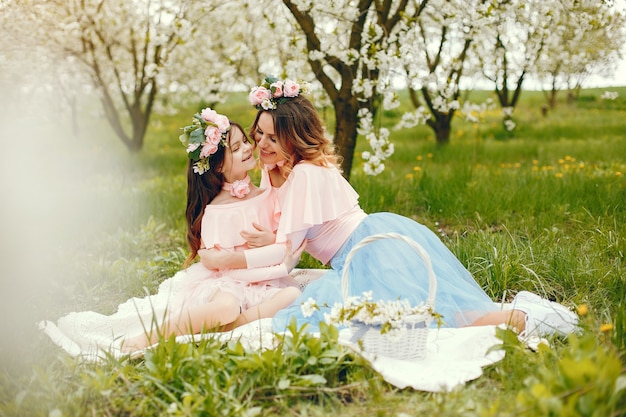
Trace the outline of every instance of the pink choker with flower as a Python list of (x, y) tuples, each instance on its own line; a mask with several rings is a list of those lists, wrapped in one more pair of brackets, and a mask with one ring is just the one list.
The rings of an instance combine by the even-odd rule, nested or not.
[(224, 182), (222, 189), (229, 191), (231, 195), (237, 198), (242, 198), (249, 194), (250, 190), (250, 184), (251, 180), (248, 174), (243, 180), (237, 180), (232, 183)]

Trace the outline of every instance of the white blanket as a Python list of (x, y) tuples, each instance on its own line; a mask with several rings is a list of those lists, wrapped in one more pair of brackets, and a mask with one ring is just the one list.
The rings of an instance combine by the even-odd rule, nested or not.
[[(399, 360), (381, 356), (375, 357), (365, 352), (360, 353), (370, 361), (373, 367), (388, 382), (400, 388), (410, 387), (417, 390), (436, 392), (448, 391), (480, 376), (484, 366), (495, 363), (504, 357), (504, 351), (498, 350), (487, 353), (490, 348), (501, 343), (495, 336), (495, 325), (454, 329), (448, 328), (430, 331), (427, 346), (427, 355), (425, 359), (417, 360)], [(227, 332), (214, 334), (179, 336), (176, 340), (183, 343), (202, 338), (217, 338), (224, 341), (232, 339), (240, 340), (247, 349), (254, 350), (274, 347), (276, 342), (270, 319), (263, 319)], [(90, 347), (82, 341), (73, 340), (61, 331), (53, 322), (40, 322), (40, 328), (59, 346), (72, 356), (88, 361), (100, 361), (104, 355), (102, 349), (96, 346)], [(341, 330), (339, 339), (340, 343), (350, 347), (359, 352), (358, 346), (349, 342), (350, 330)], [(115, 356), (120, 357), (124, 355), (113, 343), (109, 351)], [(143, 350), (132, 355), (137, 356), (143, 355)]]

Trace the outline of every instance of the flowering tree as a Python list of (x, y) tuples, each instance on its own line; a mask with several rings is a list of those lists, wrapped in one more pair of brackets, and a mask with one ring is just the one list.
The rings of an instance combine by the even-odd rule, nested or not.
[(528, 75), (534, 71), (537, 62), (544, 50), (544, 46), (549, 33), (554, 29), (552, 17), (555, 2), (548, 2), (541, 0), (507, 0), (507, 1), (492, 1), (491, 23), (484, 26), (482, 36), (473, 43), (475, 56), (479, 61), (483, 76), (493, 83), (498, 101), (502, 109), (504, 122), (508, 131), (515, 127), (511, 120), (515, 108), (523, 90), (523, 84)]
[[(567, 89), (571, 92), (577, 92), (590, 74), (610, 73), (614, 70), (616, 61), (620, 58), (620, 50), (626, 41), (626, 17), (623, 11), (618, 9), (611, 3), (588, 0), (560, 0), (552, 10), (551, 17), (552, 25), (545, 42), (545, 52), (537, 60), (536, 76), (542, 83), (549, 107), (555, 107), (558, 90)], [(571, 93), (571, 99), (576, 95)]]
[[(185, 42), (173, 52), (170, 58), (170, 64), (166, 69), (168, 84), (163, 86), (170, 108), (176, 109), (194, 102), (202, 102), (204, 106), (214, 107), (234, 91), (245, 91), (259, 81), (259, 70), (268, 69), (268, 61), (273, 62), (278, 59), (279, 65), (269, 65), (270, 68), (286, 66), (290, 59), (288, 44), (283, 48), (275, 48), (282, 41), (288, 41), (288, 29), (284, 24), (272, 27), (266, 23), (268, 18), (262, 3), (254, 1), (213, 1), (195, 3), (194, 18), (187, 19), (192, 23), (192, 33)], [(246, 22), (256, 22), (251, 25)]]
[(405, 30), (401, 31), (397, 41), (398, 55), (405, 70), (410, 99), (415, 108), (414, 112), (406, 113), (397, 127), (411, 127), (417, 124), (424, 123), (433, 129), (438, 145), (449, 143), (452, 120), (456, 111), (460, 108), (459, 97), (461, 91), (460, 84), (467, 62), (471, 43), (483, 27), (488, 8), (485, 3), (462, 0), (451, 1), (430, 3), (414, 22), (407, 22)]
[(75, 69), (71, 57), (49, 54), (45, 45), (35, 36), (31, 26), (23, 22), (33, 18), (32, 13), (24, 10), (21, 3), (13, 1), (1, 1), (0, 6), (0, 88), (2, 92), (0, 107), (4, 115), (12, 114), (11, 119), (39, 113), (38, 120), (51, 118), (58, 120), (59, 115), (40, 111), (41, 107), (69, 109), (74, 134), (78, 134), (78, 109), (77, 94), (85, 84), (85, 79), (80, 72)]
[[(392, 67), (388, 64), (393, 60), (389, 54), (389, 46), (395, 39), (404, 19), (417, 18), (429, 0), (417, 2), (405, 0), (392, 1), (368, 0), (313, 1), (301, 0), (282, 0), (304, 37), (302, 47), (311, 70), (331, 101), (335, 115), (334, 141), (342, 158), (343, 175), (349, 178), (359, 131), (368, 138), (373, 151), (366, 154), (366, 173), (375, 174), (385, 169), (381, 162), (392, 153), (393, 149), (387, 138), (388, 133), (384, 129), (377, 134), (373, 118), (381, 102), (393, 103), (393, 91), (390, 87)], [(359, 128), (359, 119), (363, 121)]]
[(15, 4), (22, 12), (21, 24), (28, 28), (37, 28), (32, 34), (50, 60), (73, 59), (73, 69), (79, 68), (87, 75), (91, 85), (97, 92), (105, 115), (113, 130), (130, 151), (141, 150), (152, 110), (160, 87), (164, 84), (166, 76), (165, 70), (171, 53), (188, 38), (192, 30), (189, 18), (191, 1), (145, 0), (124, 1), (120, 0), (48, 0), (26, 0)]

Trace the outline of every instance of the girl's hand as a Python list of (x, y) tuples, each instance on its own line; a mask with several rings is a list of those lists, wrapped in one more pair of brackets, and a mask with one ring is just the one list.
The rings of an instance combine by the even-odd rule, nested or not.
[(247, 242), (249, 247), (253, 248), (265, 246), (275, 243), (276, 236), (274, 232), (256, 223), (252, 223), (255, 230), (250, 231), (244, 230), (239, 233)]
[(208, 269), (214, 270), (233, 269), (247, 269), (247, 262), (244, 253), (241, 251), (231, 251), (214, 248), (206, 249), (204, 248), (197, 251), (200, 258), (200, 262)]
[(198, 249), (198, 255), (203, 266), (209, 269), (218, 270), (218, 262), (217, 257), (219, 252), (215, 250), (209, 250), (205, 248)]

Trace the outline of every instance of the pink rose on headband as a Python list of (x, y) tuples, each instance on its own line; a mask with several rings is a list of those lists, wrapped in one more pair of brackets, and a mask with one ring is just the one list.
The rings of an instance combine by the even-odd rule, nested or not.
[(288, 79), (284, 81), (283, 92), (284, 97), (295, 97), (299, 95), (300, 88), (299, 84), (291, 80)]
[(206, 142), (213, 145), (217, 145), (220, 141), (222, 136), (222, 134), (218, 128), (214, 126), (210, 125), (205, 129), (204, 133), (206, 138)]
[(263, 101), (271, 98), (271, 91), (263, 87), (256, 87), (251, 90), (249, 96), (249, 100), (252, 105), (260, 105)]
[(201, 113), (201, 117), (207, 122), (216, 124), (220, 132), (226, 132), (230, 126), (230, 122), (226, 116), (219, 114), (211, 108), (204, 108)]
[(276, 82), (271, 84), (270, 87), (270, 91), (273, 91), (273, 97), (275, 98), (282, 97), (283, 95), (283, 83), (282, 81), (278, 81)]
[(206, 108), (201, 111), (201, 116), (204, 120), (209, 122), (213, 122), (215, 118), (218, 115), (216, 111), (210, 108)]
[(206, 142), (202, 144), (202, 149), (200, 153), (200, 158), (206, 158), (213, 154), (217, 151), (219, 145), (215, 144)]
[(214, 122), (217, 126), (218, 128), (221, 132), (225, 132), (229, 129), (230, 125), (230, 123), (227, 117), (223, 115), (218, 114), (215, 119)]

